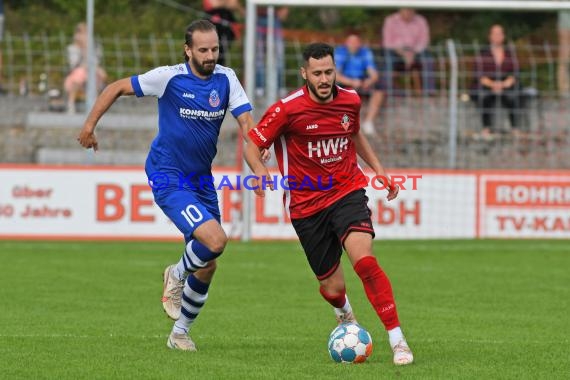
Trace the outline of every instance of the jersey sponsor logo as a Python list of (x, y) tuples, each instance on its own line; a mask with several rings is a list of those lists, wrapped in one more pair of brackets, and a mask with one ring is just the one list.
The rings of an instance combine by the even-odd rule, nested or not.
[[(309, 159), (315, 156), (319, 158), (326, 157), (339, 154), (339, 153), (348, 149), (348, 143), (349, 141), (347, 137), (338, 137), (336, 138), (324, 139), (316, 141), (317, 142), (310, 141), (307, 143), (307, 147)], [(336, 158), (329, 162), (340, 161), (343, 157), (334, 157)]]
[(195, 95), (191, 93), (184, 92), (182, 95), (182, 97), (187, 98), (194, 99), (195, 97)]
[(209, 103), (211, 107), (218, 107), (220, 103), (220, 98), (218, 93), (215, 89), (211, 91), (209, 95)]
[(338, 161), (342, 160), (342, 156), (337, 156), (335, 157), (325, 158), (321, 158), (320, 161), (321, 164), (326, 164), (334, 162), (338, 162)]
[(210, 111), (200, 110), (185, 108), (179, 108), (179, 116), (183, 118), (194, 119), (198, 119), (213, 120), (223, 118), (225, 114), (225, 110), (224, 109), (216, 111)]
[(344, 114), (341, 120), (341, 125), (344, 129), (346, 132), (350, 126), (350, 119), (348, 115), (346, 114)]
[(318, 124), (310, 124), (312, 125), (307, 125), (306, 128), (306, 130), (309, 130), (318, 129), (319, 125), (318, 127)]

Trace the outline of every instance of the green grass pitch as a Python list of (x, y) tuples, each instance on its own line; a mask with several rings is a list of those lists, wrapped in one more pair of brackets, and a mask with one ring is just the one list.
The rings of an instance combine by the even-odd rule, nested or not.
[(162, 271), (166, 265), (178, 259), (183, 245), (172, 243), (43, 242), (0, 241), (0, 378), (5, 379), (287, 379), (543, 379), (570, 379), (570, 243), (566, 241), (383, 241), (375, 243), (375, 252), (392, 282), (403, 327), (416, 358), (414, 365), (401, 368), (393, 366), (385, 332), (365, 297), (361, 284), (343, 258), (349, 296), (359, 322), (369, 330), (374, 340), (374, 351), (368, 362), (360, 365), (339, 365), (330, 360), (326, 347), (328, 335), (336, 325), (332, 310), (320, 297), (317, 285), (297, 242), (230, 243), (220, 261), (208, 302), (194, 326), (191, 334), (199, 349), (197, 353), (174, 352), (164, 346), (172, 324), (161, 309)]

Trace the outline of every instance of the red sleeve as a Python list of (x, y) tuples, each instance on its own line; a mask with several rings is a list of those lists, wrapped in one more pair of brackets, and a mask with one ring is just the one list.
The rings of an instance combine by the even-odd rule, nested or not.
[(287, 124), (287, 117), (283, 103), (280, 101), (271, 106), (265, 113), (255, 128), (252, 129), (247, 133), (250, 138), (258, 147), (268, 149), (273, 143), (283, 132)]

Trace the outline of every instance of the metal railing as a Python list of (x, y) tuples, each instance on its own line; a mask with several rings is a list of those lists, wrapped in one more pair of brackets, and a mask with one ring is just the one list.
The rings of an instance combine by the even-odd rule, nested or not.
[[(416, 94), (408, 75), (396, 74), (394, 88), (389, 89), (376, 124), (376, 132), (370, 140), (389, 166), (406, 167), (455, 168), (570, 168), (570, 105), (568, 99), (558, 98), (556, 78), (557, 58), (557, 45), (547, 42), (541, 44), (509, 43), (508, 47), (516, 58), (526, 103), (519, 111), (524, 122), (523, 136), (514, 136), (508, 122), (508, 111), (497, 105), (497, 132), (492, 139), (480, 139), (481, 111), (471, 99), (474, 76), (473, 68), (482, 47), (480, 42), (461, 43), (450, 40), (429, 47), (435, 66), (436, 91), (432, 94)], [(63, 81), (69, 69), (66, 60), (66, 48), (71, 38), (63, 33), (31, 35), (15, 35), (6, 31), (2, 45), (4, 90), (13, 96), (24, 95), (32, 96), (53, 89), (63, 90)], [(147, 37), (133, 36), (129, 37), (115, 36), (96, 39), (103, 48), (102, 66), (111, 80), (143, 72), (153, 67), (182, 62), (182, 42), (170, 35), (158, 36), (152, 35)], [(280, 74), (281, 92), (294, 89), (304, 84), (298, 70), (302, 62), (300, 41), (287, 41), (285, 46), (284, 69)], [(243, 46), (241, 41), (236, 41), (227, 51), (226, 61), (241, 77), (244, 71)], [(259, 111), (263, 111), (267, 97), (261, 95), (254, 100)], [(235, 142), (235, 133), (222, 136), (228, 144)], [(376, 47), (377, 66), (382, 67), (382, 56)], [(16, 112), (1, 107), (2, 99), (0, 96), (0, 112)], [(225, 165), (236, 163), (224, 161)]]

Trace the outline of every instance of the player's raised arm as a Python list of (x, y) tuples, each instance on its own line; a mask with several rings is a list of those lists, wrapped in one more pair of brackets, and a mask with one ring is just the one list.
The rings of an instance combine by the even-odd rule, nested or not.
[(378, 178), (385, 178), (388, 183), (382, 183), (388, 191), (387, 199), (392, 200), (397, 197), (399, 190), (399, 186), (393, 184), (376, 154), (375, 154), (366, 137), (360, 132), (352, 135), (352, 139), (355, 145), (356, 152), (375, 173)]
[(131, 83), (131, 78), (124, 78), (114, 82), (107, 86), (99, 96), (89, 114), (77, 139), (82, 146), (87, 149), (92, 148), (96, 151), (98, 148), (98, 143), (94, 133), (97, 123), (103, 115), (120, 96), (127, 95), (134, 95), (135, 92)]

